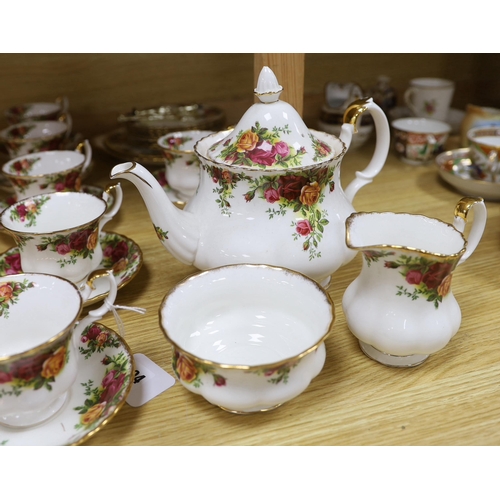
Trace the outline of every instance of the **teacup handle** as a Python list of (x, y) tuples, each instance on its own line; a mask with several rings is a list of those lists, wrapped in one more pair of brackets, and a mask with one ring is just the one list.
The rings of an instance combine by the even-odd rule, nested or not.
[(464, 197), (456, 204), (454, 215), (454, 222), (453, 226), (459, 231), (463, 233), (467, 222), (468, 214), (472, 207), (474, 210), (474, 219), (471, 226), (468, 238), (466, 250), (457, 264), (460, 264), (467, 260), (474, 251), (479, 243), (483, 234), (485, 228), (487, 217), (487, 210), (483, 198), (477, 197)]
[(83, 301), (87, 300), (90, 296), (91, 292), (95, 289), (94, 282), (98, 279), (107, 278), (109, 282), (109, 293), (103, 304), (99, 307), (88, 312), (88, 314), (81, 320), (77, 323), (73, 337), (75, 342), (79, 342), (80, 337), (85, 328), (93, 322), (98, 321), (103, 318), (105, 314), (109, 312), (114, 306), (117, 294), (117, 283), (113, 271), (109, 269), (97, 269), (90, 274), (85, 284), (80, 287), (80, 291)]
[(376, 134), (376, 143), (374, 152), (370, 162), (364, 170), (356, 172), (356, 177), (347, 187), (344, 191), (348, 201), (352, 202), (359, 189), (372, 182), (374, 177), (380, 172), (386, 161), (390, 145), (390, 130), (387, 118), (383, 110), (374, 102), (372, 98), (364, 98), (355, 101), (348, 107), (344, 114), (344, 123), (341, 128), (340, 139), (345, 143), (347, 148), (349, 148), (353, 133), (357, 132), (357, 123), (361, 116), (365, 111), (369, 111), (374, 121)]
[(62, 114), (58, 117), (58, 121), (65, 123), (67, 126), (66, 134), (65, 135), (65, 139), (68, 139), (71, 133), (73, 124), (71, 115), (67, 112)]
[(61, 113), (67, 113), (69, 108), (69, 101), (67, 97), (65, 96), (60, 96), (55, 99), (56, 104), (59, 104), (61, 107)]
[[(101, 219), (99, 223), (99, 230), (101, 230), (103, 226), (113, 218), (119, 210), (121, 206), (123, 198), (123, 192), (121, 186), (119, 182), (108, 185), (105, 189), (103, 193), (102, 198), (107, 204), (109, 200), (112, 195), (112, 205), (108, 207), (108, 208), (104, 215)], [(113, 192), (113, 195), (110, 193)]]
[(87, 140), (82, 141), (84, 142), (79, 143), (75, 150), (76, 151), (82, 154), (84, 154), (85, 158), (82, 170), (82, 176), (86, 175), (86, 173), (91, 162), (92, 158), (92, 149), (89, 141)]
[(411, 86), (405, 91), (404, 96), (404, 101), (406, 105), (410, 110), (414, 116), (417, 116), (418, 114), (417, 108), (415, 106), (412, 100), (413, 94), (414, 94), (414, 90)]

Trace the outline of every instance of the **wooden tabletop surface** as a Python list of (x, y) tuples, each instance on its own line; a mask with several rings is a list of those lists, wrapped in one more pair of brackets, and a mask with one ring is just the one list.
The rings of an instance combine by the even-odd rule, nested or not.
[[(335, 305), (336, 321), (326, 343), (327, 356), (324, 368), (304, 393), (273, 411), (242, 416), (225, 412), (186, 390), (179, 382), (138, 408), (125, 404), (111, 421), (87, 441), (84, 445), (343, 445), (500, 445), (500, 351), (498, 347), (499, 315), (498, 310), (500, 284), (497, 271), (500, 242), (500, 203), (487, 202), (488, 219), (484, 235), (474, 254), (454, 272), (453, 290), (463, 315), (460, 330), (445, 348), (431, 356), (421, 366), (406, 369), (390, 368), (374, 362), (362, 353), (355, 338), (348, 329), (342, 312), (341, 301), (345, 288), (360, 274), (361, 255), (335, 273), (328, 291)], [(134, 240), (141, 247), (144, 263), (136, 277), (119, 291), (116, 303), (125, 306), (146, 308), (144, 315), (129, 311), (119, 311), (126, 333), (125, 338), (134, 353), (141, 353), (172, 375), (170, 346), (159, 328), (158, 311), (161, 300), (176, 283), (198, 270), (179, 262), (166, 251), (157, 238), (143, 201), (135, 187), (127, 181), (120, 181), (125, 192), (121, 211), (105, 228), (106, 232), (117, 232)], [(389, 211), (419, 213), (452, 222), (454, 207), (462, 195), (441, 180), (434, 164), (416, 167), (404, 164), (391, 152), (385, 166), (372, 184), (363, 188), (355, 197), (354, 206), (357, 211)], [(356, 171), (367, 165), (374, 145), (369, 143), (359, 149), (348, 151), (342, 165), (342, 186), (346, 187)], [(93, 169), (85, 183), (104, 187), (109, 181), (110, 168), (121, 161), (95, 148)], [(0, 233), (0, 253), (14, 245), (9, 236)], [(116, 331), (118, 327), (112, 314), (107, 314), (101, 322)]]

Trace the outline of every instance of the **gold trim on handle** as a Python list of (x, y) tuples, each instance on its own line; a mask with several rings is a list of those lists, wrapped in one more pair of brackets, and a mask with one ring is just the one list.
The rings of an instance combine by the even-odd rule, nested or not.
[(358, 132), (357, 126), (357, 122), (360, 116), (368, 109), (368, 105), (371, 101), (371, 98), (362, 98), (354, 101), (349, 105), (344, 114), (343, 118), (343, 122), (353, 125), (354, 129), (354, 133)]
[(455, 217), (459, 217), (466, 221), (467, 221), (468, 213), (472, 206), (477, 203), (484, 202), (483, 198), (479, 197), (464, 197), (456, 205), (454, 213)]

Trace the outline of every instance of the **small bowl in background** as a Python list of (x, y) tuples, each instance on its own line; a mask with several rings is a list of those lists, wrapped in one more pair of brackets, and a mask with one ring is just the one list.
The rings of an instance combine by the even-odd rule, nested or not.
[(451, 126), (444, 122), (426, 118), (410, 118), (400, 118), (391, 122), (391, 126), (393, 130), (394, 148), (402, 161), (408, 164), (415, 165), (425, 164), (433, 161), (436, 156), (444, 150), (444, 146), (451, 130)]
[(190, 391), (203, 396), (208, 402), (232, 413), (249, 413), (270, 410), (296, 397), (307, 389), (312, 379), (320, 373), (324, 365), (326, 354), (324, 342), (329, 334), (334, 321), (334, 305), (325, 290), (313, 280), (297, 272), (282, 268), (265, 265), (235, 264), (200, 272), (184, 280), (165, 296), (159, 309), (160, 325), (173, 350), (172, 362), (174, 372), (183, 386)]

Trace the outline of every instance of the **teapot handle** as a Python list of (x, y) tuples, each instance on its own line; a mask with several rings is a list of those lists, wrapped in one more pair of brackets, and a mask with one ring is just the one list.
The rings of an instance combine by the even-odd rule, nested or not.
[(87, 140), (83, 140), (85, 141), (79, 143), (75, 149), (75, 151), (76, 151), (84, 155), (85, 158), (82, 170), (82, 177), (86, 175), (88, 169), (92, 159), (92, 149), (89, 141)]
[(390, 145), (390, 131), (388, 121), (386, 116), (382, 109), (375, 103), (372, 98), (365, 98), (353, 101), (344, 113), (344, 123), (341, 129), (340, 139), (345, 143), (348, 149), (351, 142), (352, 134), (357, 132), (357, 122), (359, 118), (365, 111), (369, 111), (373, 118), (375, 124), (376, 134), (376, 141), (375, 150), (371, 160), (367, 167), (362, 171), (356, 171), (356, 177), (347, 187), (344, 191), (348, 201), (352, 203), (354, 197), (360, 188), (372, 182), (373, 178), (380, 172), (386, 161)]
[(474, 210), (474, 216), (468, 238), (466, 250), (459, 261), (458, 264), (462, 263), (469, 258), (476, 248), (483, 234), (485, 228), (487, 217), (487, 211), (483, 199), (479, 197), (464, 197), (456, 205), (454, 213), (454, 222), (453, 226), (459, 231), (463, 233), (467, 220), (469, 211), (472, 207)]

